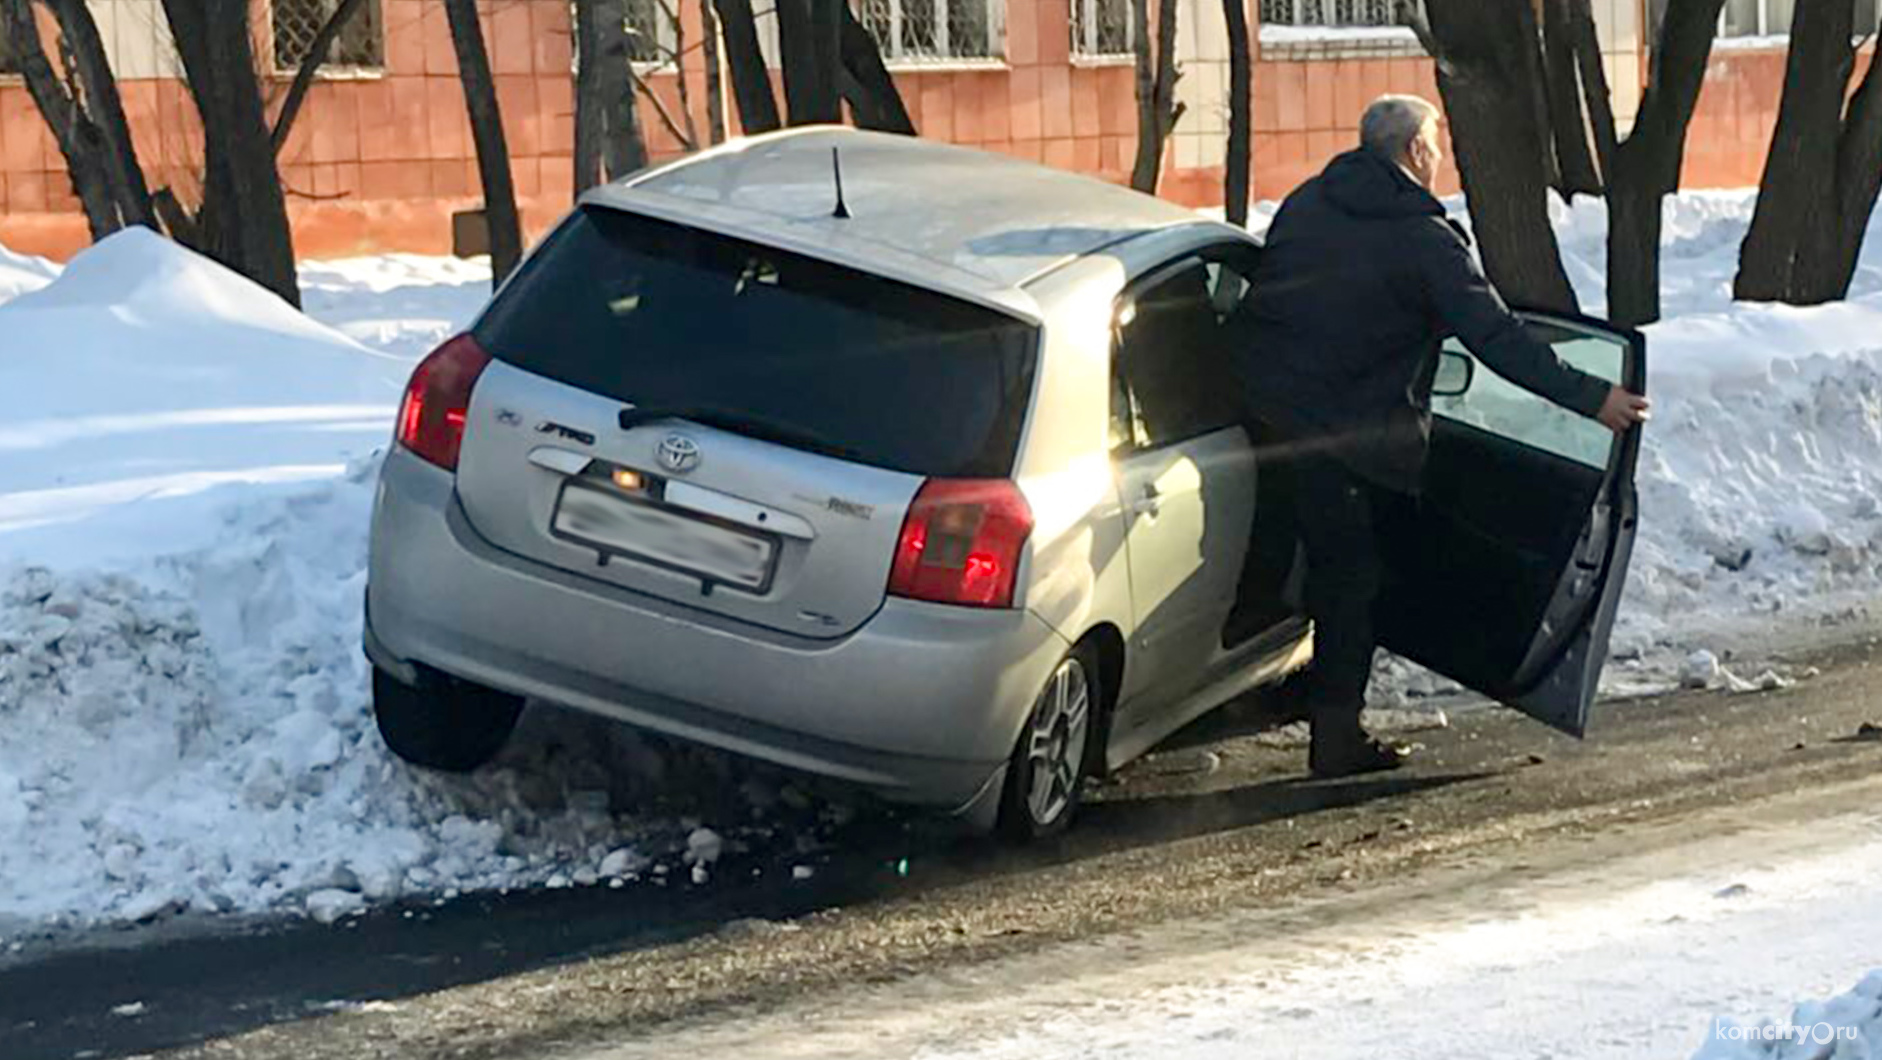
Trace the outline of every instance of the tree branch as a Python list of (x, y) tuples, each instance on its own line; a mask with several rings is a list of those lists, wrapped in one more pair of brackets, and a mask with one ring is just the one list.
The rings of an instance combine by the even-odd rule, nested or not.
[(650, 102), (663, 125), (674, 138), (678, 142), (688, 151), (697, 150), (696, 139), (682, 129), (666, 105), (633, 67), (631, 62), (628, 66), (628, 76), (633, 88)]
[(342, 0), (320, 28), (302, 61), (291, 84), (271, 133), (272, 150), (278, 155), (284, 146), (315, 79), (319, 68), (347, 23), (363, 6), (365, 0)]

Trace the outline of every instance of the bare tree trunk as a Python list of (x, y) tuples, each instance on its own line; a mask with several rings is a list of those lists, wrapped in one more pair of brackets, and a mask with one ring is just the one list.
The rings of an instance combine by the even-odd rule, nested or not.
[(573, 195), (578, 198), (601, 180), (603, 144), (605, 133), (604, 109), (600, 103), (602, 37), (599, 26), (600, 14), (596, 0), (575, 0), (575, 38), (577, 61), (575, 77), (575, 101), (573, 159)]
[(346, 25), (364, 5), (364, 0), (342, 0), (319, 29), (300, 65), (279, 110), (271, 134), (272, 145), (277, 155), (284, 146), (316, 77), (318, 70)]
[(1508, 300), (1531, 308), (1576, 311), (1579, 305), (1562, 263), (1547, 211), (1551, 152), (1536, 121), (1538, 32), (1531, 5), (1500, 0), (1428, 0), (1430, 46), (1438, 59), (1438, 79), (1464, 187), (1486, 271)]
[(205, 156), (205, 192), (200, 224), (206, 252), (300, 307), (291, 231), (257, 75), (248, 0), (163, 0), (163, 6), (203, 128)]
[(639, 125), (638, 106), (629, 64), (624, 6), (620, 0), (576, 0), (576, 29), (578, 53), (574, 158), (574, 192), (577, 197), (604, 179), (614, 179), (644, 167), (647, 163), (646, 144)]
[[(1687, 136), (1709, 61), (1723, 0), (1670, 0), (1658, 37), (1653, 43), (1651, 76), (1638, 108), (1633, 131), (1601, 165), (1608, 173), (1609, 228), (1607, 281), (1610, 319), (1622, 325), (1637, 326), (1660, 320), (1662, 199), (1678, 190)], [(1591, 53), (1590, 65), (1599, 70), (1598, 44), (1588, 0), (1576, 0), (1578, 17), (1586, 20), (1579, 36)], [(1604, 78), (1599, 84), (1605, 105), (1607, 87)], [(1605, 116), (1608, 129), (1613, 129), (1611, 108)], [(1613, 135), (1597, 131), (1598, 142)]]
[(795, 126), (836, 123), (842, 120), (839, 85), (841, 18), (837, 8), (844, 0), (778, 0), (776, 7), (783, 69), (788, 125)]
[(1578, 194), (1601, 195), (1604, 186), (1584, 123), (1582, 79), (1577, 52), (1579, 41), (1574, 22), (1576, 4), (1586, 5), (1586, 0), (1557, 0), (1543, 4), (1542, 62), (1553, 164), (1553, 186), (1567, 200)]
[(501, 284), (518, 263), (522, 253), (522, 238), (508, 148), (476, 0), (444, 0), (477, 155), (484, 196), (484, 212), (490, 247), (494, 287)]
[(751, 0), (711, 0), (720, 21), (725, 40), (727, 61), (742, 131), (748, 136), (777, 130), (781, 124), (774, 91), (759, 41)]
[(1242, 228), (1247, 224), (1251, 186), (1252, 151), (1252, 69), (1249, 25), (1245, 0), (1223, 0), (1229, 47), (1229, 87), (1228, 136), (1225, 181), (1225, 216), (1229, 223)]
[[(1799, 4), (1793, 24), (1784, 92), (1752, 223), (1742, 246), (1734, 293), (1739, 300), (1784, 301), (1803, 306), (1842, 298), (1848, 291), (1835, 285), (1834, 274), (1840, 267), (1843, 238), (1839, 230), (1838, 158), (1846, 91), (1855, 61), (1853, 8), (1849, 3)], [(1824, 255), (1834, 259), (1828, 269), (1818, 265)]]
[(1867, 228), (1867, 222), (1875, 210), (1882, 187), (1882, 52), (1872, 52), (1868, 69), (1847, 110), (1838, 155), (1840, 237), (1834, 273), (1826, 279), (1826, 284), (1846, 296), (1856, 271)]
[(602, 8), (609, 13), (603, 24), (601, 59), (601, 94), (598, 102), (604, 106), (603, 162), (605, 180), (614, 181), (647, 167), (649, 159), (645, 136), (640, 120), (639, 94), (635, 86), (636, 78), (630, 57), (623, 0), (603, 0)]
[(90, 8), (81, 0), (48, 0), (75, 65), (78, 83), (83, 88), (84, 108), (102, 138), (106, 178), (123, 223), (157, 228), (157, 220), (107, 53)]
[(705, 66), (705, 86), (707, 98), (708, 143), (714, 146), (726, 141), (727, 133), (721, 51), (721, 31), (711, 0), (701, 0), (700, 5), (702, 24), (702, 53)]
[(1134, 43), (1138, 120), (1138, 139), (1131, 184), (1138, 191), (1154, 194), (1160, 180), (1163, 149), (1168, 136), (1184, 110), (1173, 98), (1178, 75), (1176, 59), (1178, 0), (1158, 0), (1158, 15), (1155, 39), (1151, 38), (1149, 22), (1149, 0), (1132, 0), (1135, 35)]
[(844, 96), (849, 103), (856, 123), (860, 128), (916, 136), (916, 128), (882, 55), (878, 42), (846, 4), (841, 4), (841, 59), (847, 75)]
[(0, 36), (9, 39), (18, 71), (61, 151), (74, 191), (84, 211), (94, 242), (119, 230), (124, 223), (107, 179), (103, 140), (56, 71), (43, 48), (29, 0), (0, 0)]

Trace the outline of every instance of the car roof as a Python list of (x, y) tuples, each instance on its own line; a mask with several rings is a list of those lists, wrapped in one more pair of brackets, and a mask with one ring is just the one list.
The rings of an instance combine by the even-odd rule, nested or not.
[[(998, 155), (904, 136), (821, 126), (747, 138), (587, 193), (583, 202), (652, 215), (902, 278), (929, 287), (984, 299), (1023, 288), (1029, 281), (1070, 261), (1147, 233), (1185, 224), (1222, 226), (1190, 210), (1103, 181)], [(848, 218), (836, 218), (836, 163), (838, 159)]]

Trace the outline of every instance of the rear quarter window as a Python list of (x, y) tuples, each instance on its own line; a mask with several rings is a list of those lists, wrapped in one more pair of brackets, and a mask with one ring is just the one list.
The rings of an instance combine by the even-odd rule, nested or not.
[(525, 370), (629, 404), (665, 407), (705, 407), (799, 428), (813, 436), (840, 441), (846, 459), (931, 477), (1002, 477), (1011, 473), (1035, 370), (1037, 330), (1032, 324), (987, 308), (831, 263), (679, 225), (597, 207), (585, 207), (563, 224), (479, 320), (473, 333), (493, 356)]

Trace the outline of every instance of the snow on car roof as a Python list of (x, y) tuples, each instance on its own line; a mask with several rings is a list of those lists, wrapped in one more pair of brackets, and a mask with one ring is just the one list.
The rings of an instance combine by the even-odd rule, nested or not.
[[(995, 154), (901, 136), (832, 127), (815, 127), (746, 139), (592, 192), (583, 201), (662, 216), (876, 270), (922, 273), (918, 282), (983, 295), (1016, 289), (1059, 264), (1145, 233), (1180, 224), (1208, 223), (1189, 210), (1103, 181)], [(848, 219), (837, 218), (833, 150), (839, 155)]]

